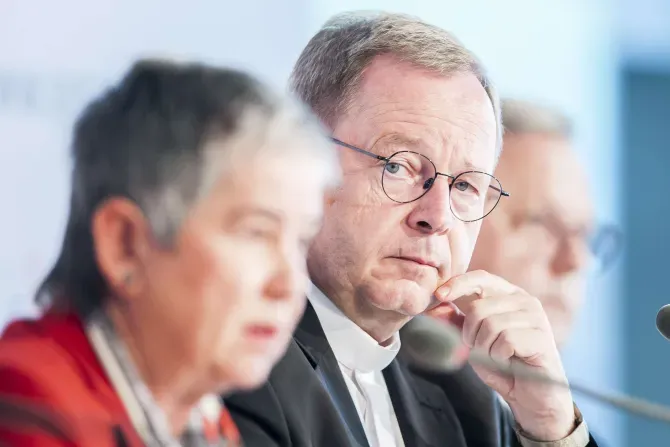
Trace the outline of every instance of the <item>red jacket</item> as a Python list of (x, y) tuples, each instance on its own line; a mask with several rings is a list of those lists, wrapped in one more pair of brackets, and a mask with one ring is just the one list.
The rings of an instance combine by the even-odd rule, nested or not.
[(91, 347), (79, 318), (73, 315), (47, 314), (36, 320), (13, 321), (6, 329), (0, 339), (0, 402), (32, 406), (43, 415), (47, 423), (38, 423), (29, 411), (27, 415), (16, 409), (3, 411), (0, 404), (0, 446), (31, 446), (54, 447), (58, 446), (97, 447), (143, 446), (142, 442), (133, 427), (120, 400), (115, 393)]

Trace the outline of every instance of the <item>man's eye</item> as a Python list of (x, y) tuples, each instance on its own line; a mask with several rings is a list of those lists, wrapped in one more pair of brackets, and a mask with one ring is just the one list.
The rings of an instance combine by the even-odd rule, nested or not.
[(390, 162), (385, 165), (385, 169), (389, 174), (393, 174), (399, 176), (406, 176), (410, 175), (411, 169), (406, 165), (402, 163), (394, 162)]
[(397, 163), (387, 163), (385, 168), (387, 172), (394, 174), (396, 174), (400, 169), (400, 165)]
[(460, 180), (454, 183), (453, 183), (452, 187), (458, 191), (461, 195), (474, 196), (479, 196), (479, 189), (469, 182), (464, 180)]
[(467, 191), (470, 186), (471, 188), (471, 186), (468, 182), (462, 181), (457, 181), (453, 186), (460, 191)]

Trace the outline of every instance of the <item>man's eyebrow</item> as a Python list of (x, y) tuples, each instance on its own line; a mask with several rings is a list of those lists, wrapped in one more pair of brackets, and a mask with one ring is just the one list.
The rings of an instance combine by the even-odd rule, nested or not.
[(389, 156), (393, 153), (404, 150), (416, 152), (428, 156), (429, 151), (429, 147), (423, 139), (402, 134), (394, 133), (385, 136), (379, 139), (374, 145), (372, 150), (373, 152), (383, 156)]
[[(378, 141), (378, 145), (382, 148), (382, 152), (384, 152), (383, 147), (397, 149), (399, 147), (419, 153), (431, 159), (429, 150), (429, 146), (423, 139), (416, 137), (411, 137), (406, 135), (394, 133), (384, 137)], [(459, 172), (449, 173), (455, 175), (464, 172), (471, 171), (486, 172), (492, 175), (492, 173), (486, 171), (479, 165), (474, 163), (470, 158), (466, 158), (462, 163), (459, 163)], [(386, 152), (390, 152), (387, 148)]]
[(478, 165), (473, 163), (470, 159), (465, 159), (462, 164), (463, 168), (463, 172), (471, 171), (484, 172), (489, 173), (487, 174), (493, 175), (492, 173), (488, 172)]
[(411, 137), (406, 135), (394, 133), (384, 137), (378, 141), (381, 146), (401, 146), (419, 152), (419, 149), (426, 149), (426, 144), (422, 139), (415, 137)]

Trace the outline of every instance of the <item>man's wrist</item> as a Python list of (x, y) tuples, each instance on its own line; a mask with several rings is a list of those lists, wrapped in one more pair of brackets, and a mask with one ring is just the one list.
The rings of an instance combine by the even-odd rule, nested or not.
[(524, 447), (584, 447), (588, 445), (590, 438), (588, 428), (578, 408), (574, 404), (574, 411), (575, 417), (573, 427), (569, 434), (561, 439), (553, 440), (538, 440), (524, 431), (522, 427), (517, 424), (515, 430), (520, 443)]

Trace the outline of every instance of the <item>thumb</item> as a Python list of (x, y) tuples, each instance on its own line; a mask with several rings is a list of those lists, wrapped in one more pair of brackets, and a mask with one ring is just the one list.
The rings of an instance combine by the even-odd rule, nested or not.
[(425, 315), (432, 317), (445, 322), (446, 323), (455, 326), (460, 330), (463, 328), (465, 318), (465, 314), (459, 310), (457, 306), (451, 302), (447, 302), (439, 305), (425, 313)]

